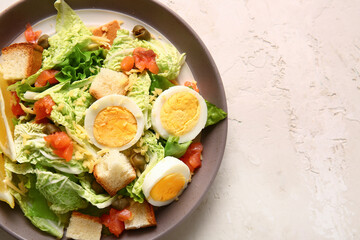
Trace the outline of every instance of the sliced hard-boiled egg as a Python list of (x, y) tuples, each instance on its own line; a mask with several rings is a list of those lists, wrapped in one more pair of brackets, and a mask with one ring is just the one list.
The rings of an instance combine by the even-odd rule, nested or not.
[(160, 136), (166, 139), (170, 136), (179, 136), (179, 143), (187, 142), (195, 138), (205, 126), (207, 118), (207, 107), (205, 101), (200, 94), (188, 87), (182, 86), (174, 86), (161, 93), (155, 101), (153, 107), (151, 117), (153, 127), (155, 131), (159, 133)]
[(142, 111), (133, 100), (128, 97), (121, 95), (109, 95), (104, 97), (103, 97), (96, 101), (87, 109), (85, 117), (85, 128), (92, 143), (101, 149), (114, 149), (122, 151), (130, 147), (138, 141), (141, 136), (144, 129), (144, 120)]
[(187, 185), (191, 178), (190, 171), (186, 164), (185, 164), (180, 160), (174, 157), (168, 156), (155, 165), (145, 177), (142, 187), (143, 192), (146, 198), (149, 203), (155, 206), (163, 206), (169, 204), (179, 196), (187, 186)]

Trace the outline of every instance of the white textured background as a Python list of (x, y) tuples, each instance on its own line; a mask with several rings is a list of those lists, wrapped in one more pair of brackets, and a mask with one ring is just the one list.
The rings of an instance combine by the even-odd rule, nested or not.
[[(215, 181), (198, 209), (180, 225), (162, 239), (259, 239), (360, 239), (360, 173), (360, 106), (360, 1), (348, 0), (320, 0), (314, 1), (290, 0), (161, 0), (161, 2), (176, 12), (196, 31), (210, 51), (219, 69), (226, 90), (229, 112), (229, 134), (224, 159)], [(16, 0), (1, 0), (0, 9), (4, 9)], [(0, 239), (7, 239), (6, 234), (0, 233)]]

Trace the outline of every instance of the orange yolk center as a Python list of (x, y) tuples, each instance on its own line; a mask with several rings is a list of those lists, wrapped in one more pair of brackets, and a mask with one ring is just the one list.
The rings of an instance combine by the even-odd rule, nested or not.
[(178, 173), (174, 173), (164, 177), (157, 182), (152, 189), (150, 193), (151, 198), (156, 201), (166, 201), (172, 199), (178, 195), (178, 194), (183, 188), (185, 184), (185, 178), (182, 174)]
[(133, 139), (136, 134), (137, 130), (137, 122), (135, 118), (132, 113), (125, 108), (117, 106), (111, 106), (113, 107), (108, 107), (102, 110), (97, 116), (94, 123), (94, 136), (97, 142), (103, 145), (111, 147), (119, 147), (123, 146), (128, 143)]

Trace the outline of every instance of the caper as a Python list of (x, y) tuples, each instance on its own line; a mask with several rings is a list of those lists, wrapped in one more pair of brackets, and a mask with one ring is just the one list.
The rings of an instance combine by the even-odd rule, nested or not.
[(50, 45), (49, 44), (48, 40), (49, 36), (46, 34), (42, 35), (38, 40), (38, 42), (36, 43), (45, 49), (49, 48)]
[(139, 39), (140, 40), (144, 40), (149, 41), (151, 39), (151, 35), (149, 31), (144, 27), (140, 25), (136, 25), (133, 29), (132, 31), (135, 37)]
[(92, 188), (96, 193), (97, 194), (105, 193), (105, 191), (99, 183), (95, 180), (94, 180), (91, 185)]
[(121, 210), (129, 206), (130, 204), (129, 200), (126, 198), (122, 198), (124, 197), (119, 196), (116, 200), (112, 202), (111, 206), (116, 209), (119, 210)]
[(48, 135), (52, 134), (56, 132), (60, 132), (61, 130), (60, 128), (55, 125), (51, 123), (46, 123), (42, 131), (43, 131), (43, 133)]
[(141, 172), (144, 171), (145, 165), (146, 164), (145, 157), (138, 153), (133, 154), (130, 158), (130, 161), (133, 166), (141, 171)]

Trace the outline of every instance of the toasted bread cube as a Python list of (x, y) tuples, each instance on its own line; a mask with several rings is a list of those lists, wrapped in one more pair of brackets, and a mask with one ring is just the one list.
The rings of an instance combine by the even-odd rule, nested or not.
[(132, 200), (130, 200), (130, 205), (127, 209), (131, 212), (133, 217), (131, 220), (127, 220), (124, 222), (125, 226), (125, 229), (135, 229), (156, 226), (156, 221), (154, 211), (152, 205), (145, 201), (143, 203), (139, 203)]
[(108, 95), (115, 94), (125, 95), (127, 91), (127, 87), (129, 83), (129, 81), (128, 76), (121, 72), (119, 72), (104, 68), (102, 68), (96, 77), (95, 77), (89, 90), (90, 94), (97, 99)]
[[(112, 45), (115, 38), (116, 38), (117, 34), (117, 32), (120, 28), (120, 26), (119, 21), (115, 20), (113, 21), (108, 23), (92, 30), (93, 35), (96, 36), (102, 37), (102, 36), (106, 37), (109, 41), (110, 45)], [(107, 46), (102, 46), (104, 47), (108, 49), (110, 48)]]
[(43, 48), (37, 44), (29, 43), (16, 43), (2, 49), (2, 58), (1, 62), (3, 75), (3, 78), (7, 80), (14, 80), (23, 79), (28, 77), (35, 73), (40, 69), (42, 62), (42, 56)]
[(131, 182), (136, 178), (136, 173), (133, 167), (127, 157), (123, 154), (116, 150), (111, 150), (106, 153), (94, 167), (94, 176), (97, 182), (112, 196), (116, 195), (117, 191), (123, 188)]
[(77, 212), (73, 211), (71, 216), (69, 225), (67, 229), (66, 236), (68, 238), (70, 238), (78, 240), (100, 240), (101, 237), (102, 225), (99, 217), (95, 217), (87, 215)]

